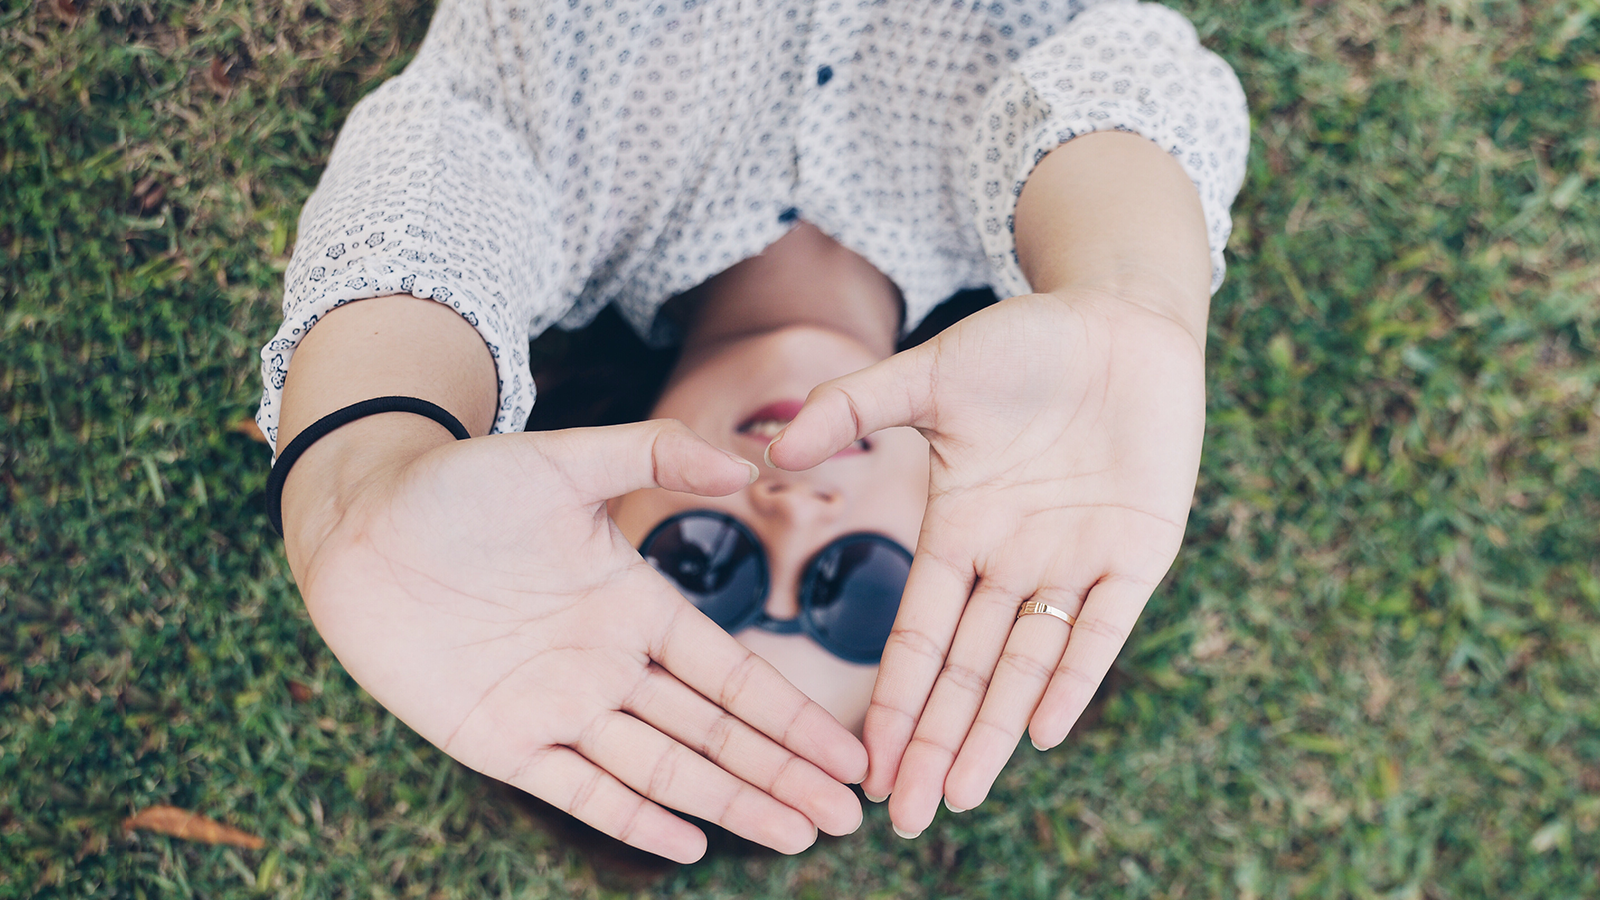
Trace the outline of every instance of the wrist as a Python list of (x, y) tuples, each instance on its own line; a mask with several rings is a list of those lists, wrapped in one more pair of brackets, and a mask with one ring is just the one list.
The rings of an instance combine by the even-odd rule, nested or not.
[(1097, 302), (1133, 309), (1165, 319), (1182, 329), (1203, 352), (1206, 343), (1210, 296), (1208, 291), (1200, 291), (1165, 272), (1129, 268), (1106, 273), (1103, 277), (1069, 280), (1065, 283), (1044, 288), (1040, 292), (1070, 304), (1080, 303), (1091, 297)]
[(433, 450), (457, 441), (447, 428), (423, 416), (400, 412), (388, 412), (362, 418), (344, 425), (316, 440), (295, 463), (284, 482), (281, 505), (285, 549), (292, 572), (302, 587), (322, 545), (366, 499), (384, 493), (416, 461)]
[[(303, 431), (333, 412), (360, 402), (388, 395), (426, 400), (452, 414), (472, 435), (486, 434), (494, 419), (497, 394), (496, 367), (478, 331), (452, 309), (436, 302), (402, 295), (353, 302), (329, 312), (304, 336), (291, 361), (284, 388), (278, 435), (280, 453)], [(420, 456), (455, 439), (445, 427), (422, 415), (404, 412), (384, 412), (357, 419), (318, 438), (293, 465), (284, 481), (281, 506), (285, 546), (291, 568), (302, 585), (311, 558), (361, 497), (400, 473)]]
[(1197, 190), (1182, 166), (1155, 143), (1137, 135), (1110, 131), (1082, 136), (1053, 149), (1030, 173), (1016, 205), (1014, 232), (1019, 263), (1033, 291), (1060, 296), (1103, 294), (1125, 300), (1182, 325), (1198, 344), (1204, 344), (1211, 280), (1211, 262), (1204, 215)]

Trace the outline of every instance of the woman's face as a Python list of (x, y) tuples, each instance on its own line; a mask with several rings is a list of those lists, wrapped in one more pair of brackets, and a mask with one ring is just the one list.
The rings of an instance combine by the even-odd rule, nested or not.
[[(840, 536), (858, 531), (888, 535), (908, 549), (915, 548), (927, 497), (929, 445), (915, 429), (895, 428), (875, 434), (807, 472), (789, 472), (765, 466), (764, 449), (816, 385), (878, 362), (877, 356), (859, 342), (837, 332), (810, 326), (794, 326), (732, 341), (673, 378), (652, 413), (655, 417), (680, 419), (707, 441), (755, 463), (762, 474), (754, 484), (729, 497), (709, 498), (654, 489), (635, 492), (612, 502), (611, 514), (624, 535), (636, 547), (655, 526), (672, 514), (693, 509), (714, 509), (731, 515), (750, 527), (766, 549), (771, 580), (765, 609), (772, 618), (793, 619), (799, 612), (798, 594), (803, 568), (817, 551)], [(781, 635), (750, 627), (735, 636), (848, 726), (860, 731), (877, 666), (846, 663), (803, 634)]]

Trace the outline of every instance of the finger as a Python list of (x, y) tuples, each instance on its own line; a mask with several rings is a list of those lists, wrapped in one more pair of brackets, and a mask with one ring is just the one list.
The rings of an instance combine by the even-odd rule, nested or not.
[(507, 782), (540, 798), (604, 833), (637, 848), (683, 863), (693, 863), (704, 855), (707, 844), (705, 835), (698, 829), (635, 793), (613, 776), (572, 750), (564, 747), (552, 747), (542, 752), (534, 761)]
[(823, 383), (812, 390), (800, 412), (768, 447), (767, 460), (773, 466), (791, 470), (804, 470), (819, 464), (859, 439), (894, 426), (932, 427), (931, 386), (931, 352), (926, 346), (904, 351), (863, 370)]
[(1089, 592), (1060, 662), (1053, 673), (1048, 687), (1028, 726), (1032, 741), (1040, 750), (1054, 747), (1062, 741), (1088, 705), (1121, 649), (1154, 589), (1157, 582), (1133, 578), (1108, 576), (1097, 583)]
[(712, 703), (657, 666), (651, 666), (640, 688), (623, 708), (738, 777), (806, 816), (821, 830), (834, 836), (855, 832), (862, 820), (862, 809), (853, 792), (815, 766), (792, 753)]
[(749, 485), (759, 474), (754, 465), (703, 440), (684, 424), (667, 418), (614, 426), (570, 429), (529, 436), (526, 446), (542, 454), (566, 476), (566, 480), (586, 502), (599, 502), (651, 486), (708, 496), (726, 495)]
[(945, 788), (946, 778), (965, 741), (982, 704), (1022, 598), (1018, 592), (992, 582), (980, 581), (965, 607), (949, 653), (902, 760), (888, 811), (899, 834), (919, 834), (932, 822)]
[(676, 678), (728, 712), (844, 784), (860, 781), (866, 769), (866, 751), (856, 737), (821, 707), (788, 682), (776, 669), (733, 639), (726, 632), (686, 602), (682, 602), (651, 652), (651, 657)]
[(896, 623), (888, 639), (865, 720), (863, 736), (870, 762), (862, 790), (873, 798), (884, 798), (894, 790), (901, 761), (941, 670), (975, 578), (970, 564), (950, 562), (955, 558), (919, 548), (911, 567)]
[(600, 717), (580, 738), (575, 749), (637, 793), (663, 805), (716, 824), (736, 834), (786, 854), (798, 853), (815, 843), (817, 828), (805, 816), (724, 770), (631, 715), (618, 712)]
[[(976, 717), (945, 780), (944, 800), (953, 811), (966, 811), (980, 805), (1013, 752), (1048, 685), (1068, 641), (1071, 625), (1050, 615), (1030, 615), (1014, 619), (1005, 646), (995, 666), (993, 676)], [(1046, 603), (1071, 614), (1081, 606), (1078, 596), (1065, 597), (1042, 591), (1029, 598)]]

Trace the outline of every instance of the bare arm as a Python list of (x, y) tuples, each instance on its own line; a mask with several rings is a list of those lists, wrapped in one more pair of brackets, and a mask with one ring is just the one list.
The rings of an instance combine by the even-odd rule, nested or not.
[(1211, 279), (1211, 267), (1204, 217), (1196, 187), (1177, 161), (1145, 137), (1119, 132), (1099, 132), (1070, 141), (1048, 154), (1029, 175), (1015, 210), (1015, 241), (1023, 271), (1036, 293), (1057, 293), (1073, 287), (1109, 290), (1140, 302), (1181, 324), (1204, 346)]

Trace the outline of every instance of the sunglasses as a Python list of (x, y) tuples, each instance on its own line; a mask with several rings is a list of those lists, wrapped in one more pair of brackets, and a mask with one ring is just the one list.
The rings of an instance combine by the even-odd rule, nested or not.
[(764, 547), (747, 526), (731, 516), (708, 509), (674, 514), (655, 527), (639, 546), (640, 555), (670, 580), (687, 599), (730, 634), (751, 626), (780, 634), (805, 633), (825, 649), (849, 663), (878, 663), (889, 635), (910, 570), (912, 554), (887, 536), (864, 532), (845, 535), (827, 544), (810, 559), (803, 571), (799, 593), (800, 613), (796, 619), (774, 619), (764, 611), (771, 579)]

